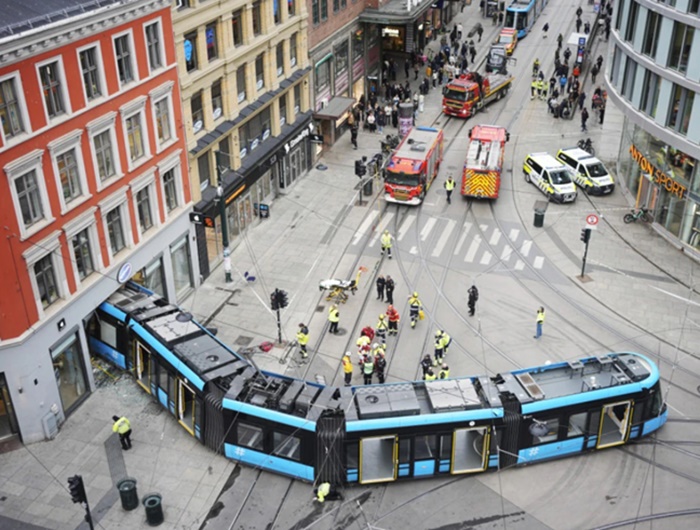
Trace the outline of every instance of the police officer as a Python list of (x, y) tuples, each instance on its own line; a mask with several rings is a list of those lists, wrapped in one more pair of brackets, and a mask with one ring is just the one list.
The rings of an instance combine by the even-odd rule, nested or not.
[(436, 380), (436, 376), (431, 367), (424, 375), (424, 381), (432, 381)]
[(415, 328), (416, 322), (419, 317), (419, 312), (422, 305), (418, 297), (418, 293), (414, 291), (411, 297), (410, 296), (408, 301), (410, 308), (411, 328)]
[(381, 340), (381, 344), (386, 348), (386, 338), (388, 329), (388, 325), (386, 321), (386, 318), (384, 314), (379, 314), (379, 320), (375, 329), (377, 339)]
[(374, 370), (374, 360), (370, 354), (366, 354), (363, 360), (362, 366), (364, 379), (364, 385), (372, 385), (372, 377)]
[(400, 320), (400, 315), (396, 309), (393, 305), (389, 305), (386, 312), (387, 317), (389, 321), (388, 330), (389, 335), (397, 335), (398, 331), (398, 324)]
[(299, 329), (296, 335), (297, 341), (299, 345), (302, 359), (306, 359), (308, 356), (307, 349), (307, 345), (309, 341), (309, 332), (308, 327), (303, 323), (299, 323)]
[(533, 78), (531, 82), (531, 100), (533, 100), (536, 94), (539, 84), (539, 82), (537, 78)]
[(441, 336), (443, 355), (447, 356), (448, 352), (448, 349), (452, 341), (451, 337), (443, 330), (441, 330)]
[(384, 300), (384, 293), (386, 282), (384, 276), (380, 275), (379, 275), (376, 281), (377, 297), (377, 299), (383, 302)]
[(427, 373), (431, 368), (432, 366), (432, 362), (431, 358), (429, 354), (426, 354), (424, 357), (420, 362), (424, 378)]
[(378, 381), (382, 385), (385, 381), (385, 372), (387, 364), (384, 351), (382, 347), (378, 344), (374, 344), (374, 365), (376, 373), (377, 373)]
[(472, 285), (468, 291), (468, 298), (469, 316), (474, 316), (475, 312), (475, 305), (478, 300), (479, 296), (479, 292), (475, 285)]
[(344, 374), (344, 378), (345, 386), (351, 386), (352, 377), (353, 369), (350, 352), (346, 352), (342, 359), (342, 363)]
[(442, 338), (442, 331), (438, 329), (435, 333), (434, 356), (435, 359), (433, 363), (432, 362), (433, 366), (437, 366), (442, 363), (444, 355), (444, 350)]
[(438, 374), (438, 378), (441, 379), (445, 379), (449, 378), (449, 368), (447, 364), (443, 363), (440, 370)]
[(329, 329), (329, 333), (334, 333), (334, 334), (338, 332), (339, 318), (339, 312), (337, 307), (334, 303), (329, 309), (328, 318), (330, 325)]
[(112, 418), (114, 422), (113, 427), (113, 432), (118, 433), (121, 445), (123, 450), (129, 450), (132, 446), (130, 438), (132, 432), (129, 420), (125, 416), (120, 417), (115, 415)]
[(455, 187), (455, 182), (452, 176), (450, 174), (444, 184), (445, 189), (446, 191), (447, 199), (447, 203), (451, 205), (451, 194)]
[(381, 237), (381, 251), (382, 257), (386, 251), (389, 259), (392, 259), (391, 250), (393, 237), (391, 235), (388, 230), (384, 230), (384, 231)]

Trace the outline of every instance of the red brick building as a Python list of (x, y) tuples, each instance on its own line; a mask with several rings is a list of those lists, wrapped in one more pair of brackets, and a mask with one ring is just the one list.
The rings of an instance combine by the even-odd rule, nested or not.
[(94, 388), (85, 329), (96, 306), (132, 276), (175, 302), (192, 288), (198, 276), (190, 221), (191, 200), (169, 0), (54, 0), (43, 4), (43, 13), (25, 11), (21, 0), (6, 0), (0, 38), (0, 169), (5, 177), (0, 179), (0, 274), (3, 294), (0, 301), (0, 410), (0, 435), (19, 435), (26, 443), (51, 436), (64, 419)]

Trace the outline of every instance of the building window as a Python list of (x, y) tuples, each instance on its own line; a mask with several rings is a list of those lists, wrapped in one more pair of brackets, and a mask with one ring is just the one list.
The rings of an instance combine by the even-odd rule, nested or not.
[(281, 23), (282, 22), (281, 15), (280, 0), (275, 0), (273, 3), (273, 19), (275, 24), (277, 25)]
[(39, 67), (39, 69), (44, 99), (48, 115), (52, 118), (64, 113), (65, 111), (63, 91), (59, 74), (59, 65), (58, 60)]
[(107, 130), (94, 136), (93, 141), (98, 172), (101, 181), (104, 181), (116, 174), (111, 134), (110, 130)]
[(243, 36), (242, 32), (243, 16), (242, 11), (240, 9), (232, 13), (232, 26), (233, 40), (234, 46), (239, 46), (243, 44)]
[(683, 135), (687, 134), (695, 94), (692, 90), (688, 90), (678, 85), (674, 85), (674, 89), (667, 122), (667, 126)]
[(236, 78), (237, 82), (238, 98), (237, 98), (239, 103), (244, 101), (247, 97), (246, 90), (246, 65), (242, 65), (237, 69)]
[(694, 28), (677, 22), (674, 25), (674, 34), (672, 40), (670, 59), (668, 64), (669, 68), (676, 69), (683, 73), (687, 72), (688, 60), (693, 40), (694, 32)]
[(209, 186), (211, 177), (209, 156), (208, 152), (198, 158), (197, 165), (198, 163), (198, 173), (200, 185), (200, 188), (204, 189)]
[(123, 35), (114, 39), (114, 43), (116, 59), (118, 70), (118, 75), (121, 85), (126, 84), (134, 80), (134, 73), (129, 35)]
[(98, 98), (102, 95), (102, 91), (98, 68), (97, 51), (97, 46), (83, 50), (79, 53), (81, 69), (86, 97), (88, 101)]
[(58, 168), (59, 177), (63, 194), (64, 202), (67, 204), (82, 195), (79, 171), (75, 148), (61, 154), (56, 157), (56, 164)]
[(195, 133), (199, 131), (203, 128), (203, 118), (202, 95), (202, 91), (199, 91), (192, 96), (190, 102), (192, 119), (193, 123), (193, 130)]
[(363, 30), (357, 30), (353, 35), (352, 39), (353, 61), (356, 61), (361, 58), (364, 54), (364, 45)]
[(269, 106), (252, 118), (239, 128), (240, 145), (247, 148), (249, 152), (253, 151), (271, 136), (271, 131), (270, 126), (271, 120), (270, 118), (271, 114)]
[(256, 57), (255, 64), (256, 86), (257, 89), (260, 90), (264, 87), (265, 83), (264, 76), (264, 54), (261, 54)]
[(197, 53), (197, 32), (195, 31), (184, 36), (184, 53), (187, 73), (195, 70), (198, 68)]
[(152, 71), (157, 69), (163, 66), (162, 50), (161, 46), (160, 29), (160, 22), (155, 22), (145, 27), (147, 50), (150, 69)]
[(211, 91), (212, 113), (215, 120), (219, 118), (223, 115), (223, 109), (222, 86), (222, 79), (218, 79), (212, 84)]
[(32, 170), (15, 179), (14, 183), (21, 214), (25, 228), (30, 227), (39, 221), (45, 218), (41, 195), (37, 178), (36, 170)]
[(289, 42), (290, 56), (290, 64), (293, 68), (297, 63), (297, 33), (294, 33), (291, 37)]
[(629, 42), (632, 42), (636, 25), (639, 4), (633, 1), (630, 6), (629, 11), (627, 22), (627, 26), (624, 39)]
[(172, 138), (170, 119), (170, 97), (165, 97), (155, 103), (155, 113), (157, 134), (159, 143), (163, 144)]
[(44, 309), (48, 307), (58, 299), (58, 293), (56, 277), (51, 252), (43, 258), (37, 261), (34, 265), (34, 272), (41, 302)]
[(276, 57), (277, 73), (278, 77), (284, 75), (284, 47), (281, 41), (276, 48)]
[(655, 57), (658, 41), (661, 20), (661, 16), (656, 12), (649, 10), (647, 18), (642, 49), (642, 53), (651, 57)]
[(216, 22), (212, 22), (206, 26), (206, 41), (207, 57), (210, 62), (217, 58), (218, 58), (217, 31), (217, 26)]
[(278, 99), (279, 103), (280, 125), (283, 126), (287, 123), (287, 102), (288, 92), (284, 92)]
[(19, 92), (16, 87), (14, 77), (3, 80), (0, 83), (0, 120), (2, 124), (2, 129), (5, 139), (11, 138), (25, 131), (24, 127), (20, 103), (17, 96)]
[(253, 33), (254, 36), (259, 36), (262, 32), (261, 2), (259, 1), (253, 3), (252, 13)]
[(331, 60), (326, 60), (316, 66), (316, 90), (319, 92), (325, 89), (329, 86), (330, 82), (331, 70), (330, 72)]
[(314, 25), (316, 25), (320, 23), (320, 1), (322, 0), (312, 0), (312, 20)]
[(326, 21), (328, 18), (328, 0), (320, 0), (320, 9), (321, 21)]
[(625, 69), (622, 82), (622, 95), (629, 100), (631, 99), (634, 85), (637, 67), (637, 63), (629, 57), (625, 66)]
[(142, 126), (141, 113), (138, 113), (131, 116), (126, 119), (126, 128), (129, 151), (129, 157), (132, 162), (137, 161), (145, 155), (145, 149)]
[(699, 12), (700, 4), (700, 0), (690, 0), (688, 8), (688, 13), (697, 15)]
[(301, 111), (301, 87), (298, 83), (294, 88), (294, 112), (295, 116), (299, 114)]
[(335, 48), (334, 52), (336, 64), (336, 77), (343, 72), (347, 70), (349, 63), (349, 50), (347, 41), (344, 41), (339, 45)]
[(146, 232), (153, 226), (153, 221), (148, 186), (137, 192), (136, 196), (137, 210), (142, 234)]
[(108, 233), (111, 251), (113, 256), (125, 248), (124, 228), (122, 223), (121, 206), (119, 206), (109, 211), (106, 217)]
[(340, 0), (333, 0), (333, 12), (334, 14), (340, 11)]
[(87, 381), (83, 361), (83, 354), (77, 332), (66, 339), (62, 339), (61, 344), (51, 349), (51, 356), (53, 369), (63, 408), (67, 416), (74, 405), (81, 403), (81, 399), (89, 390), (89, 385)]
[(188, 236), (184, 237), (171, 246), (171, 256), (173, 271), (173, 280), (178, 297), (185, 293), (192, 285), (190, 262), (190, 255), (188, 241)]
[(89, 228), (87, 228), (77, 234), (72, 239), (72, 243), (75, 259), (76, 268), (80, 279), (82, 281), (95, 271), (90, 244), (89, 232)]
[(295, 15), (295, 0), (287, 0), (288, 12), (288, 14), (290, 17)]
[(176, 182), (175, 167), (162, 174), (165, 202), (166, 209), (168, 213), (178, 207), (177, 184)]
[(655, 117), (657, 107), (660, 88), (660, 79), (658, 75), (648, 70), (645, 73), (644, 83), (643, 86), (648, 88), (642, 91), (642, 97), (640, 105), (640, 110), (641, 110), (648, 115), (653, 118)]

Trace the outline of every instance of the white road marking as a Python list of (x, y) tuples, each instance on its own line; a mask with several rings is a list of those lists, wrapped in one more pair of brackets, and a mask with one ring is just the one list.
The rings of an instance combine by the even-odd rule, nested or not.
[(534, 259), (533, 266), (536, 269), (541, 269), (543, 265), (544, 261), (544, 257), (540, 256), (538, 256)]
[(523, 243), (520, 250), (520, 254), (524, 257), (528, 256), (532, 246), (533, 242), (532, 240), (527, 240), (523, 242)]
[(517, 240), (518, 236), (520, 231), (517, 229), (511, 229), (509, 235), (509, 239), (514, 242)]
[(399, 233), (397, 239), (399, 242), (403, 239), (413, 223), (416, 219), (416, 215), (410, 214), (405, 220), (402, 224), (399, 229)]
[(524, 263), (522, 260), (518, 259), (515, 264), (514, 266), (514, 270), (519, 271), (524, 269)]
[(353, 245), (357, 245), (362, 238), (364, 237), (365, 233), (369, 228), (378, 214), (379, 212), (374, 209), (363, 222), (360, 226), (356, 232), (353, 237)]
[(473, 239), (471, 244), (464, 259), (465, 262), (473, 262), (477, 251), (481, 243), (481, 237), (477, 234)]
[(421, 229), (420, 237), (422, 241), (425, 241), (429, 235), (432, 229), (435, 225), (436, 223), (436, 219), (434, 218), (429, 218), (426, 222), (422, 230)]
[(489, 241), (489, 245), (494, 246), (499, 242), (502, 233), (501, 232), (498, 228), (496, 228), (493, 233)]
[(376, 243), (394, 215), (395, 213), (389, 212), (382, 218), (374, 233), (368, 246), (373, 247)]
[(480, 259), (480, 264), (484, 265), (488, 265), (491, 261), (492, 256), (490, 252), (486, 251), (482, 257), (481, 261)]
[(512, 247), (508, 246), (504, 248), (500, 257), (500, 260), (505, 262), (509, 259), (512, 253)]
[(409, 253), (413, 255), (417, 255), (418, 254), (418, 250), (417, 246), (413, 246), (409, 251)]
[(432, 257), (438, 257), (441, 253), (445, 246), (454, 228), (455, 228), (456, 222), (452, 220), (448, 220), (447, 224), (439, 238), (437, 243), (431, 254)]
[(460, 237), (457, 245), (454, 251), (454, 255), (460, 254), (461, 248), (471, 228), (472, 224), (469, 222), (465, 222), (463, 228), (463, 232)]

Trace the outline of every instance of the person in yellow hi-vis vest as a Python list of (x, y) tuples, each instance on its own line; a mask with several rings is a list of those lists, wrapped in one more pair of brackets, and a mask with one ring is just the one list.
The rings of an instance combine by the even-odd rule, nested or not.
[(120, 417), (115, 415), (112, 418), (114, 422), (113, 427), (113, 432), (118, 433), (120, 439), (121, 445), (123, 450), (127, 450), (131, 448), (132, 444), (130, 438), (132, 432), (129, 420), (125, 417)]
[(415, 328), (416, 321), (419, 319), (419, 313), (422, 305), (418, 297), (418, 293), (414, 292), (408, 301), (410, 313), (409, 313), (411, 321), (411, 328)]
[(330, 324), (329, 329), (329, 333), (338, 333), (339, 317), (339, 313), (338, 309), (336, 305), (332, 305), (329, 309), (328, 320)]
[(308, 327), (303, 323), (299, 323), (299, 330), (296, 335), (297, 341), (298, 342), (302, 359), (306, 359), (308, 357), (307, 346), (309, 339), (309, 332)]
[(446, 191), (447, 199), (447, 203), (451, 205), (451, 194), (455, 187), (455, 182), (452, 176), (450, 174), (444, 184), (445, 189)]
[(533, 338), (538, 339), (542, 336), (542, 330), (545, 318), (545, 310), (542, 306), (537, 310), (536, 323), (536, 334)]
[(381, 251), (382, 257), (386, 251), (389, 259), (392, 259), (391, 250), (393, 237), (391, 235), (388, 230), (384, 230), (384, 231), (381, 237)]

